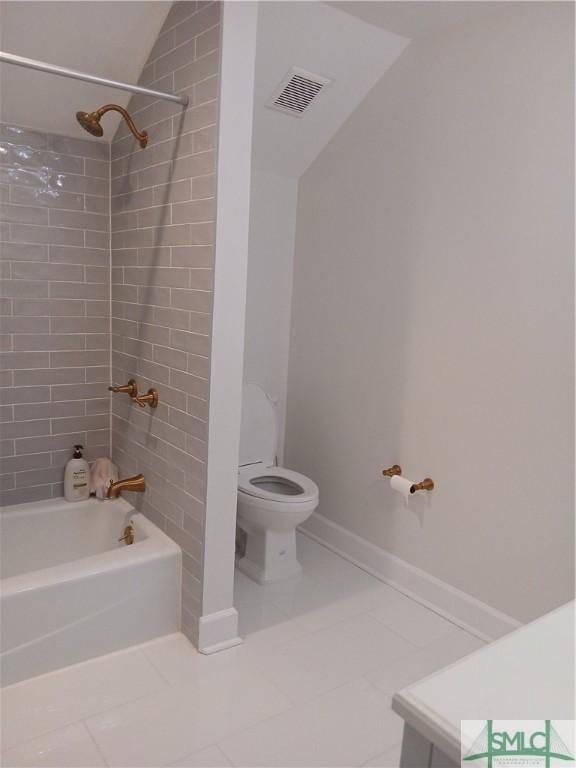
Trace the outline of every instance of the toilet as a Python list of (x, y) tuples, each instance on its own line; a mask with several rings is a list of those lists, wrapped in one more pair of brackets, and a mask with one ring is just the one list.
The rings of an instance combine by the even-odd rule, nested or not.
[(243, 390), (243, 403), (238, 477), (237, 525), (245, 534), (245, 549), (241, 556), (237, 556), (237, 567), (248, 576), (260, 583), (267, 583), (292, 577), (301, 572), (301, 566), (297, 558), (295, 528), (309, 517), (319, 504), (319, 491), (317, 485), (304, 475), (276, 465), (276, 458), (278, 431), (275, 405), (258, 384), (245, 384)]

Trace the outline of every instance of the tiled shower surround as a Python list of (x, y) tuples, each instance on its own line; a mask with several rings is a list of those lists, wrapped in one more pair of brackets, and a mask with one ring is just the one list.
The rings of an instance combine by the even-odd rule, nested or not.
[[(215, 216), (215, 167), (220, 29), (220, 3), (177, 2), (172, 7), (139, 81), (142, 85), (189, 95), (189, 108), (136, 95), (127, 106), (138, 128), (149, 132), (149, 145), (142, 150), (122, 122), (112, 144), (51, 137), (7, 127), (8, 146), (2, 170), (5, 194), (2, 257), (4, 369), (2, 442), (5, 504), (60, 495), (63, 466), (74, 442), (88, 445), (90, 458), (111, 453), (122, 478), (142, 471), (148, 484), (145, 494), (127, 493), (126, 498), (180, 544), (183, 551), (182, 629), (194, 641), (200, 613), (205, 491)], [(159, 390), (159, 408), (140, 408), (121, 393), (112, 396), (112, 447), (109, 443), (110, 309), (111, 313), (112, 382), (121, 384), (134, 377), (142, 394), (151, 386)], [(110, 306), (110, 248), (112, 301)]]
[(191, 103), (186, 110), (169, 102), (151, 102), (149, 98), (133, 97), (129, 109), (139, 130), (147, 130), (151, 139), (147, 149), (140, 149), (123, 124), (112, 145), (112, 325), (113, 379), (120, 384), (134, 376), (143, 392), (153, 385), (161, 395), (157, 410), (139, 408), (120, 395), (113, 398), (113, 457), (123, 476), (143, 471), (147, 481), (147, 493), (130, 500), (183, 547), (183, 630), (195, 640), (200, 609), (204, 511), (206, 476), (207, 432), (215, 215), (214, 181), (220, 34), (220, 5), (183, 2), (173, 6), (142, 75), (141, 83), (154, 88), (188, 94)]
[(110, 445), (108, 381), (110, 373), (109, 362), (109, 147), (104, 144), (36, 132), (9, 125), (0, 125), (0, 279), (1, 387), (0, 392), (1, 480), (0, 501), (3, 505), (44, 499), (62, 495), (63, 468), (75, 443), (85, 444), (87, 459), (108, 453)]

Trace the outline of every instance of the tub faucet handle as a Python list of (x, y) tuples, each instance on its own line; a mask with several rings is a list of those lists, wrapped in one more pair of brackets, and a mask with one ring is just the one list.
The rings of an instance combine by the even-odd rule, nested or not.
[(159, 397), (158, 391), (154, 388), (150, 388), (146, 395), (139, 395), (133, 398), (133, 399), (139, 406), (144, 408), (147, 405), (154, 409), (158, 407)]
[(138, 391), (136, 382), (134, 379), (130, 379), (127, 384), (123, 385), (116, 386), (112, 385), (108, 387), (108, 390), (115, 393), (124, 393), (128, 394), (132, 398), (136, 398), (138, 395)]

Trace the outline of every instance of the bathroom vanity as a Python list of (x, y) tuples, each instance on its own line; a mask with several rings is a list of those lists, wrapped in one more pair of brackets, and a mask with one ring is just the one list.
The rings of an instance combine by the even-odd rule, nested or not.
[(492, 643), (450, 666), (398, 692), (393, 699), (393, 710), (405, 720), (400, 768), (450, 768), (461, 765), (460, 729), (462, 720), (482, 720), (492, 718), (515, 720), (540, 720), (544, 718), (571, 720), (575, 719), (574, 690), (574, 602), (571, 602)]

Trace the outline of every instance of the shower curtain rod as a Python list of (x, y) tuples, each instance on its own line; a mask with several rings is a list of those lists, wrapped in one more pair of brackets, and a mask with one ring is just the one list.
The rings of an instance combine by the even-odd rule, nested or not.
[(0, 51), (0, 62), (2, 62), (61, 76), (84, 81), (117, 89), (133, 92), (177, 103), (183, 106), (188, 106), (188, 97), (159, 91), (136, 85), (116, 81), (39, 61)]

